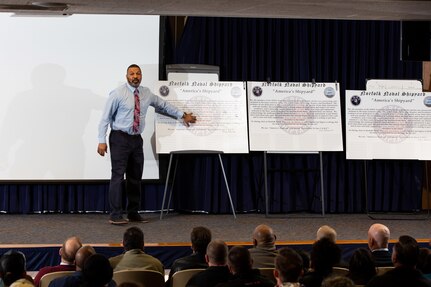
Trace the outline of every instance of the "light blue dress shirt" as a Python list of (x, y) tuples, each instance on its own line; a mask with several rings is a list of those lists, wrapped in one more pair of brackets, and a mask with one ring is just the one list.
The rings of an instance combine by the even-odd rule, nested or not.
[(140, 124), (137, 133), (133, 132), (134, 108), (135, 103), (134, 96), (134, 92), (135, 88), (126, 83), (111, 92), (107, 101), (98, 130), (98, 135), (99, 143), (106, 143), (106, 136), (109, 125), (112, 130), (119, 130), (132, 135), (142, 133), (145, 127), (145, 119), (148, 107), (150, 106), (154, 107), (156, 112), (170, 115), (175, 118), (179, 119), (183, 116), (183, 112), (171, 104), (165, 101), (151, 92), (147, 87), (140, 86), (138, 87), (140, 103)]

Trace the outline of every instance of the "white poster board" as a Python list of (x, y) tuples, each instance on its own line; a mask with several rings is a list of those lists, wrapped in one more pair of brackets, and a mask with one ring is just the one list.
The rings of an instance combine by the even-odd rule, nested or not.
[(250, 150), (258, 151), (284, 152), (282, 151), (295, 152), (343, 151), (339, 85), (335, 83), (312, 83), (290, 82), (248, 82), (248, 91), (249, 128), (250, 138)]
[[(110, 149), (107, 156), (102, 157), (97, 153), (98, 137), (98, 126), (109, 92), (126, 81), (126, 70), (129, 65), (135, 63), (141, 66), (143, 74), (142, 85), (151, 87), (158, 78), (159, 44), (159, 16), (125, 15), (73, 15), (69, 17), (11, 17), (10, 14), (0, 13), (0, 37), (1, 41), (0, 70), (0, 180), (108, 180), (111, 174)], [(158, 161), (150, 139), (154, 134), (154, 112), (148, 111), (144, 134), (144, 150), (145, 158), (143, 179), (155, 179), (159, 178)], [(137, 35), (134, 39), (133, 45), (125, 45), (124, 40), (120, 40), (122, 34), (125, 38), (130, 27), (134, 27), (133, 33)], [(131, 52), (131, 46), (140, 47), (138, 52)]]
[(374, 90), (370, 91), (346, 90), (346, 159), (408, 159), (431, 160), (431, 93), (388, 90)]
[(226, 153), (248, 153), (247, 113), (246, 108), (246, 96), (245, 83), (239, 82), (197, 81), (161, 81), (155, 86), (154, 93), (187, 113), (192, 112), (197, 118), (197, 122), (189, 127), (184, 126), (183, 122), (160, 114), (156, 114), (156, 152), (163, 154), (182, 151), (212, 151)]

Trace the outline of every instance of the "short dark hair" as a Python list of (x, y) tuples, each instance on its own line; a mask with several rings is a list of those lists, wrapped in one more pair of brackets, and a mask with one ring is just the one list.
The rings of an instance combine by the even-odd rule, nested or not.
[(211, 232), (208, 228), (201, 226), (193, 228), (193, 229), (191, 233), (191, 242), (193, 250), (200, 253), (205, 254), (208, 245), (211, 240)]
[(123, 244), (124, 248), (126, 251), (134, 249), (143, 249), (144, 245), (144, 235), (142, 230), (137, 227), (129, 227), (125, 232), (123, 236)]
[(279, 273), (279, 276), (282, 282), (297, 282), (301, 274), (303, 267), (303, 261), (300, 255), (294, 250), (290, 248), (286, 247), (280, 249), (275, 259), (275, 269), (277, 269)]
[(23, 278), (26, 272), (26, 259), (23, 253), (15, 250), (10, 250), (1, 256), (0, 261), (0, 272), (2, 276), (5, 287), (10, 285), (17, 280)]
[(228, 259), (229, 265), (233, 268), (236, 273), (243, 273), (247, 272), (252, 269), (252, 265), (251, 256), (249, 252), (249, 250), (242, 246), (235, 246), (230, 249), (230, 250), (228, 254)]
[(322, 238), (313, 244), (310, 256), (311, 264), (313, 269), (318, 273), (324, 275), (330, 274), (332, 271), (332, 267), (340, 262), (341, 256), (341, 250), (336, 243), (331, 240), (327, 238)]
[(127, 71), (131, 68), (139, 68), (141, 70), (140, 66), (139, 66), (136, 64), (132, 64), (128, 66)]
[(398, 241), (394, 246), (394, 251), (396, 254), (396, 261), (402, 265), (410, 267), (415, 267), (418, 261), (419, 255), (419, 247), (417, 241), (412, 237), (407, 235), (404, 235), (400, 236)]
[(361, 248), (357, 248), (353, 253), (349, 261), (349, 275), (348, 277), (352, 279), (356, 284), (360, 284), (365, 285), (369, 282), (370, 279), (376, 275), (376, 268), (374, 259), (369, 249)]
[(85, 261), (84, 266), (82, 271), (84, 282), (84, 286), (88, 286), (95, 287), (103, 286), (107, 284), (112, 280), (113, 276), (113, 270), (108, 259), (101, 254), (93, 254)]
[(225, 242), (221, 240), (214, 240), (209, 243), (206, 251), (206, 255), (207, 255), (210, 262), (218, 264), (226, 264), (228, 251), (228, 248)]

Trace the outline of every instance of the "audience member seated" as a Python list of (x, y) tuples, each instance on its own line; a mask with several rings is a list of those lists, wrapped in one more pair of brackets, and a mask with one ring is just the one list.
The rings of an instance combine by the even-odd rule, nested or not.
[(113, 275), (113, 270), (108, 259), (104, 256), (100, 254), (94, 254), (86, 259), (82, 271), (82, 275), (83, 281), (80, 287), (95, 287), (116, 286), (115, 282), (112, 281)]
[(268, 279), (261, 275), (258, 269), (252, 269), (252, 261), (249, 250), (244, 247), (240, 246), (235, 246), (230, 249), (228, 256), (228, 266), (230, 271), (233, 275), (230, 280), (224, 283), (218, 284), (217, 287), (240, 287), (244, 286), (263, 287), (274, 287), (273, 283)]
[(250, 254), (253, 261), (253, 268), (274, 268), (274, 260), (277, 255), (276, 246), (275, 247), (276, 236), (271, 228), (267, 225), (261, 224), (256, 227), (253, 233), (253, 248), (249, 249)]
[(308, 287), (320, 287), (322, 281), (332, 273), (332, 269), (335, 265), (339, 263), (341, 256), (341, 250), (331, 239), (327, 238), (322, 238), (313, 244), (311, 253), (310, 257), (311, 263), (311, 270), (304, 275), (300, 281), (303, 284)]
[(83, 279), (82, 270), (84, 266), (85, 261), (92, 255), (97, 254), (93, 247), (86, 245), (88, 246), (82, 246), (77, 252), (75, 258), (76, 271), (70, 275), (55, 279), (49, 283), (49, 287), (73, 287), (82, 285)]
[(130, 227), (124, 232), (123, 237), (123, 247), (125, 252), (122, 254), (108, 259), (114, 271), (126, 270), (133, 269), (144, 269), (157, 271), (164, 275), (164, 268), (161, 262), (156, 258), (144, 252), (144, 235), (141, 229), (137, 227)]
[(303, 274), (307, 273), (309, 271), (310, 267), (310, 254), (304, 250), (297, 250), (297, 253), (301, 256), (303, 263)]
[(420, 252), (417, 266), (416, 268), (422, 272), (425, 278), (426, 277), (427, 279), (431, 279), (431, 250), (427, 248), (420, 248)]
[(286, 247), (279, 250), (279, 254), (275, 257), (275, 265), (274, 276), (276, 279), (276, 287), (299, 287), (304, 286), (299, 283), (299, 279), (303, 272), (303, 262), (301, 257), (295, 250)]
[(431, 281), (425, 278), (420, 271), (415, 268), (418, 262), (419, 252), (419, 247), (417, 241), (413, 238), (406, 235), (402, 235), (393, 247), (392, 259), (395, 267), (393, 270), (388, 271), (383, 275), (374, 277), (366, 286), (369, 287), (404, 287), (408, 286), (421, 287), (427, 287), (431, 286)]
[(167, 286), (169, 286), (170, 279), (175, 272), (182, 270), (188, 269), (192, 269), (207, 268), (208, 266), (205, 259), (205, 255), (207, 247), (211, 240), (211, 232), (208, 228), (201, 226), (192, 229), (190, 236), (191, 242), (192, 254), (188, 256), (175, 260), (171, 267), (168, 279)]
[(10, 287), (35, 287), (35, 285), (33, 283), (26, 279), (19, 279), (17, 280), (10, 285)]
[(377, 223), (370, 226), (368, 233), (368, 246), (372, 254), (375, 261), (375, 265), (378, 267), (393, 266), (392, 260), (391, 258), (391, 254), (388, 248), (389, 239), (390, 237), (390, 233), (389, 228), (382, 224)]
[(344, 276), (330, 276), (323, 281), (321, 287), (354, 287), (355, 285), (353, 281), (351, 279)]
[(199, 273), (194, 275), (188, 282), (186, 286), (191, 287), (213, 287), (220, 283), (228, 281), (230, 277), (230, 272), (227, 266), (227, 260), (228, 248), (224, 241), (220, 240), (213, 240), (208, 244), (205, 257), (207, 263), (209, 267), (205, 270)]
[(336, 243), (337, 238), (337, 234), (335, 230), (335, 229), (330, 226), (326, 225), (323, 225), (317, 230), (316, 235), (316, 241), (317, 241), (323, 238), (327, 238)]
[(10, 250), (1, 256), (0, 261), (0, 277), (5, 287), (9, 287), (11, 285), (15, 282), (18, 284), (27, 284), (33, 285), (33, 281), (31, 277), (27, 275), (26, 270), (26, 259), (23, 253), (18, 251)]
[(81, 248), (82, 244), (79, 238), (74, 236), (65, 240), (62, 246), (59, 251), (59, 253), (61, 260), (60, 264), (56, 266), (48, 266), (41, 268), (37, 274), (34, 279), (35, 286), (39, 286), (40, 280), (42, 276), (48, 273), (60, 271), (75, 271), (75, 255), (78, 249)]
[(350, 259), (349, 264), (349, 272), (347, 276), (357, 285), (366, 285), (377, 273), (375, 263), (370, 251), (364, 248), (360, 248), (355, 250)]

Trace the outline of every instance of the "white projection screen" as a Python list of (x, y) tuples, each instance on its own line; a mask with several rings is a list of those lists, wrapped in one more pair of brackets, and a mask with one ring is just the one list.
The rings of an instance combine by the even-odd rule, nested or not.
[[(98, 136), (98, 124), (109, 92), (126, 81), (126, 70), (129, 64), (135, 63), (141, 66), (143, 74), (142, 84), (151, 88), (158, 79), (159, 39), (159, 16), (105, 15), (73, 15), (69, 17), (13, 17), (9, 14), (0, 14), (0, 180), (97, 180), (110, 178), (110, 155), (108, 146), (108, 156), (102, 157), (97, 154)], [(154, 109), (147, 114), (147, 127), (144, 136), (144, 150), (145, 154), (144, 179), (155, 179), (159, 177), (157, 156), (154, 147)]]

